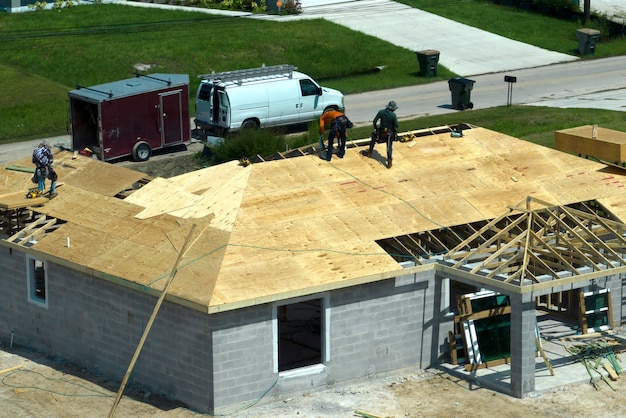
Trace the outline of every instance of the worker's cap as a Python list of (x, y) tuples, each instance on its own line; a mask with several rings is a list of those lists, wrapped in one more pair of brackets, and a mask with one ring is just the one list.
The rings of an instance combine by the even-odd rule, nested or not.
[(397, 103), (393, 100), (388, 103), (387, 108), (388, 109), (392, 111), (394, 111), (399, 107), (395, 104)]

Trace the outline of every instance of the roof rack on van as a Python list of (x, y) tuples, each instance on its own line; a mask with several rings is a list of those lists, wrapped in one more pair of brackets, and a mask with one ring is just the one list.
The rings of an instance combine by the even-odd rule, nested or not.
[(257, 77), (278, 76), (286, 76), (291, 78), (296, 67), (292, 65), (282, 64), (284, 65), (264, 66), (257, 68), (231, 71), (199, 75), (198, 77), (205, 80), (212, 80), (226, 82), (235, 81), (239, 84), (241, 84), (243, 80)]

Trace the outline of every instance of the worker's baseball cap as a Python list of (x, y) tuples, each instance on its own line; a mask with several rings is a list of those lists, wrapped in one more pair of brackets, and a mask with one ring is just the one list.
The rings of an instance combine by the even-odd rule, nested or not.
[(388, 109), (392, 111), (394, 111), (398, 108), (395, 101), (394, 102), (393, 100), (388, 103), (387, 108)]

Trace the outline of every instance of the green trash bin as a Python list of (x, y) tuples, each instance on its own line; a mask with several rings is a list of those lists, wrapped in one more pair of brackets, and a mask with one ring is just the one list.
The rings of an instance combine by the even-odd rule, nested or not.
[(600, 36), (600, 31), (592, 29), (586, 28), (581, 29), (577, 29), (577, 35), (579, 47), (579, 51), (580, 55), (586, 55), (593, 54), (595, 51), (596, 44)]
[(448, 81), (450, 91), (451, 91), (452, 108), (459, 110), (472, 109), (474, 104), (471, 101), (471, 92), (476, 81), (460, 77), (456, 77)]
[(416, 51), (417, 59), (418, 60), (420, 69), (419, 74), (424, 77), (437, 77), (437, 69), (440, 53), (439, 51), (435, 50), (424, 50), (422, 51)]

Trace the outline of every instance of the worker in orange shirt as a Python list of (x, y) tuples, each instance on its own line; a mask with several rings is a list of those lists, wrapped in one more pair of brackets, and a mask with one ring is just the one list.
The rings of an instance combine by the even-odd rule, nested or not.
[(346, 141), (346, 129), (353, 127), (353, 123), (342, 112), (335, 110), (330, 110), (323, 113), (320, 117), (319, 122), (320, 143), (323, 147), (324, 130), (326, 126), (329, 126), (328, 142), (325, 155), (320, 153), (320, 158), (330, 161), (333, 153), (333, 144), (335, 137), (338, 137), (338, 149), (337, 154), (341, 159), (345, 155)]

